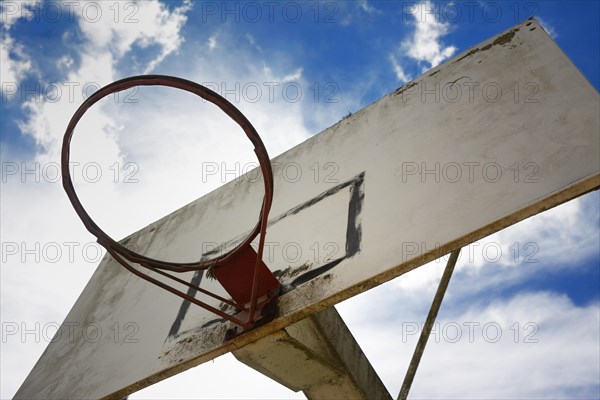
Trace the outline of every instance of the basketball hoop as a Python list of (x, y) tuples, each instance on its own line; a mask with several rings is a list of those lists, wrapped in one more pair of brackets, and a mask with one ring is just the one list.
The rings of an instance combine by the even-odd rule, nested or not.
[[(273, 175), (270, 160), (265, 147), (256, 130), (244, 115), (230, 102), (215, 92), (197, 83), (176, 77), (160, 75), (143, 75), (126, 78), (112, 83), (96, 91), (81, 104), (71, 119), (64, 134), (61, 158), (62, 178), (63, 186), (75, 210), (87, 229), (117, 262), (136, 275), (156, 285), (228, 320), (246, 330), (268, 322), (274, 317), (276, 301), (281, 285), (262, 260), (268, 218), (273, 196)], [(180, 263), (158, 260), (139, 254), (127, 248), (110, 237), (94, 222), (81, 203), (75, 191), (69, 169), (70, 143), (76, 126), (87, 110), (97, 102), (108, 95), (126, 90), (137, 86), (166, 86), (190, 92), (216, 105), (241, 127), (254, 146), (254, 151), (259, 161), (264, 183), (265, 193), (257, 224), (243, 241), (231, 250), (212, 259), (193, 262)], [(180, 273), (210, 269), (216, 279), (231, 296), (232, 300), (226, 299), (179, 278), (165, 271)], [(136, 264), (155, 273), (230, 305), (239, 312), (235, 315), (230, 315), (135, 268), (130, 264)], [(257, 252), (251, 246), (251, 242), (260, 234)]]

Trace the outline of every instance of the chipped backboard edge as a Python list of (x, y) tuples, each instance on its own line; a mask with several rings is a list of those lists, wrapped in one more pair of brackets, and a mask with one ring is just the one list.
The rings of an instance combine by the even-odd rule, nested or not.
[[(270, 323), (260, 327), (236, 338), (236, 342), (229, 342), (208, 352), (195, 357), (189, 350), (194, 344), (199, 345), (193, 341), (181, 349), (180, 358), (191, 357), (187, 362), (167, 368), (107, 396), (103, 399), (121, 399), (130, 394), (229, 352), (259, 339), (322, 310), (404, 274), (429, 262), (437, 259), (451, 252), (517, 223), (521, 221), (600, 188), (600, 173), (596, 173), (572, 184), (566, 188), (550, 195), (511, 214), (506, 215), (483, 227), (467, 234), (451, 242), (398, 265), (375, 277), (352, 286), (345, 290), (329, 297), (318, 303), (302, 308), (297, 305), (304, 303), (298, 301), (296, 291), (290, 292), (280, 297), (278, 307), (278, 317)], [(328, 276), (313, 279), (310, 284), (316, 284)], [(221, 324), (216, 324), (212, 329), (219, 330)]]

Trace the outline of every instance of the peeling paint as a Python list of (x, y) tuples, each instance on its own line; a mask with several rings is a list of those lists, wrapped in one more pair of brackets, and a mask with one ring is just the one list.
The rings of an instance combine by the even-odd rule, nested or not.
[(307, 262), (301, 266), (296, 268), (289, 267), (284, 270), (278, 270), (273, 272), (276, 278), (281, 279), (279, 280), (284, 280), (288, 278), (294, 277), (303, 272), (311, 268), (313, 264), (314, 263), (309, 263)]
[[(453, 62), (454, 63), (456, 63), (466, 58), (471, 56), (480, 51), (480, 49), (479, 48), (475, 48), (466, 53), (465, 55), (458, 59)], [(485, 47), (487, 47), (486, 45)]]
[[(453, 62), (456, 63), (477, 53), (481, 51), (486, 51), (490, 49), (495, 45), (499, 45), (503, 46), (511, 42), (519, 28), (515, 28), (497, 37), (493, 42), (486, 45), (480, 48), (475, 48), (469, 51), (464, 55)], [(532, 30), (536, 28), (534, 27)]]
[(394, 91), (393, 95), (398, 95), (409, 89), (414, 86), (417, 85), (417, 82), (414, 82), (414, 81), (402, 86)]
[(516, 28), (496, 38), (492, 44), (495, 45), (504, 45), (511, 42), (516, 33), (519, 29), (520, 28)]

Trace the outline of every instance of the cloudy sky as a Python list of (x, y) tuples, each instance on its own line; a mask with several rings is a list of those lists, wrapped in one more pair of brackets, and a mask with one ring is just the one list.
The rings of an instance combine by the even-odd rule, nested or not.
[[(387, 2), (161, 2), (157, 1), (89, 2), (1, 2), (1, 118), (1, 316), (2, 324), (0, 398), (12, 397), (49, 342), (94, 271), (103, 253), (71, 208), (59, 181), (60, 146), (67, 122), (84, 97), (108, 83), (130, 75), (153, 73), (175, 75), (202, 83), (224, 96), (248, 115), (273, 157), (378, 99), (445, 60), (531, 16), (535, 16), (593, 86), (599, 88), (600, 7), (598, 2), (467, 2), (445, 3)], [(600, 398), (600, 259), (599, 194), (595, 191), (486, 238), (464, 249), (412, 389), (414, 398)], [(72, 175), (81, 198), (95, 220), (114, 237), (121, 238), (223, 184), (255, 159), (225, 116), (189, 95), (149, 88), (132, 90), (104, 99), (84, 116), (79, 127), (87, 136), (73, 139)], [(445, 262), (441, 259), (336, 306), (392, 395), (396, 396)], [(225, 355), (135, 394), (130, 398), (303, 398)], [(233, 166), (233, 172), (206, 170), (222, 164)]]

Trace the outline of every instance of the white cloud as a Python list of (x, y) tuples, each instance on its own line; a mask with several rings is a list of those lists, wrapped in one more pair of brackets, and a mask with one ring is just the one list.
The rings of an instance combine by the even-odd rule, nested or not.
[(71, 68), (74, 62), (74, 61), (71, 57), (65, 56), (64, 56), (60, 58), (57, 63), (57, 66), (62, 69), (67, 69), (67, 70)]
[(410, 75), (406, 74), (394, 55), (390, 55), (390, 60), (392, 64), (395, 73), (398, 81), (403, 82), (407, 82), (411, 80), (411, 79)]
[[(31, 99), (22, 105), (30, 114), (29, 120), (20, 124), (22, 132), (32, 136), (43, 150), (37, 158), (56, 159), (59, 153), (63, 134), (69, 118), (83, 98), (83, 89), (88, 84), (87, 96), (91, 91), (116, 80), (115, 62), (129, 52), (136, 43), (143, 47), (153, 44), (159, 45), (158, 54), (149, 63), (143, 72), (148, 73), (169, 54), (177, 50), (183, 40), (180, 35), (180, 31), (186, 20), (185, 14), (190, 6), (186, 3), (170, 12), (162, 2), (145, 2), (124, 3), (126, 8), (116, 15), (112, 3), (93, 3), (95, 7), (104, 7), (99, 13), (102, 17), (98, 21), (89, 19), (90, 12), (83, 12), (77, 8), (86, 6), (78, 3), (74, 7), (74, 15), (79, 16), (78, 22), (86, 40), (80, 52), (81, 61), (78, 70), (70, 70), (62, 88), (62, 96), (59, 101), (50, 101), (46, 98)], [(106, 127), (111, 126), (110, 117), (98, 110), (90, 110), (90, 115), (100, 119), (94, 121), (90, 126), (103, 132)], [(117, 150), (113, 139), (105, 135), (105, 145)], [(72, 65), (72, 60), (64, 56), (57, 61), (61, 65)], [(97, 144), (87, 147), (87, 151), (98, 152)], [(71, 93), (70, 87), (76, 88)]]
[[(238, 361), (230, 353), (181, 373), (157, 384), (130, 395), (129, 399), (164, 399), (173, 397), (175, 392), (178, 399), (217, 399), (221, 398), (234, 399), (291, 399), (295, 400), (306, 399), (302, 392), (294, 392)], [(229, 385), (224, 377), (235, 377), (235, 385)], [(201, 384), (201, 391), (197, 390)], [(185, 392), (182, 388), (186, 388)]]
[[(400, 53), (403, 59), (407, 58), (417, 62), (417, 65), (422, 65), (421, 72), (424, 72), (436, 66), (453, 55), (457, 49), (455, 46), (445, 46), (441, 40), (441, 38), (449, 33), (452, 25), (435, 20), (435, 13), (426, 12), (434, 7), (430, 1), (424, 1), (415, 6), (412, 15), (414, 19), (414, 32), (405, 40), (400, 44)], [(404, 70), (394, 57), (391, 61), (395, 72), (399, 80), (406, 81), (401, 77), (405, 77)]]
[(216, 48), (217, 46), (217, 39), (216, 35), (214, 35), (208, 38), (207, 44), (210, 50), (212, 50)]
[(419, 62), (425, 62), (429, 63), (427, 69), (435, 67), (444, 60), (452, 56), (456, 51), (456, 47), (452, 46), (445, 47), (440, 41), (440, 38), (449, 32), (449, 24), (438, 22), (432, 18), (426, 19), (422, 22), (416, 22), (416, 30), (412, 38), (403, 43), (403, 47), (408, 53), (410, 57)]
[(250, 33), (246, 33), (245, 36), (250, 45), (260, 52), (261, 50), (262, 52), (262, 47), (258, 44), (256, 38), (251, 34)]
[[(346, 27), (353, 24), (358, 25), (363, 25), (368, 22), (364, 18), (369, 18), (373, 16), (382, 14), (382, 11), (370, 4), (368, 0), (361, 0), (354, 2), (337, 2), (335, 6), (335, 12), (328, 14), (328, 12), (323, 13), (323, 15), (327, 15), (325, 18), (328, 22), (335, 21), (342, 26)], [(322, 11), (327, 11), (334, 10), (328, 6), (326, 4)]]
[(89, 13), (81, 11), (85, 5), (76, 4), (74, 14), (83, 16), (79, 19), (79, 26), (88, 39), (93, 51), (101, 51), (108, 48), (113, 49), (116, 57), (122, 56), (136, 44), (143, 48), (158, 44), (160, 51), (149, 63), (142, 73), (149, 73), (170, 54), (177, 51), (183, 40), (180, 34), (181, 29), (187, 20), (186, 13), (192, 8), (189, 1), (169, 12), (166, 5), (157, 1), (137, 1), (125, 3), (117, 8), (113, 3), (103, 2), (94, 2), (94, 8), (99, 6), (98, 19), (86, 17)]
[(558, 33), (554, 27), (554, 26), (550, 24), (550, 23), (538, 16), (537, 15), (537, 19), (544, 29), (550, 36), (552, 39), (556, 40), (558, 37)]
[(256, 41), (253, 35), (249, 33), (245, 33), (247, 34), (245, 35), (249, 43), (253, 46), (257, 45), (256, 44)]
[[(597, 302), (585, 307), (576, 307), (565, 296), (544, 292), (523, 294), (487, 305), (474, 305), (466, 309), (449, 312), (447, 306), (443, 305), (416, 375), (410, 395), (415, 398), (584, 398), (597, 396), (597, 377), (600, 372), (599, 317), (600, 309)], [(415, 314), (413, 304), (407, 303), (401, 291), (388, 288), (384, 285), (382, 289), (376, 288), (371, 292), (381, 292), (380, 296), (358, 296), (336, 306), (393, 397), (398, 393), (426, 314), (426, 308)], [(573, 388), (579, 388), (579, 393), (573, 392)], [(389, 310), (382, 314), (376, 310)]]
[(14, 96), (17, 88), (27, 73), (31, 71), (32, 67), (30, 57), (22, 46), (14, 41), (10, 34), (11, 27), (20, 19), (30, 20), (34, 17), (33, 9), (37, 2), (33, 0), (27, 1), (13, 1), (0, 3), (0, 20), (2, 23), (0, 46), (0, 78), (2, 83), (0, 90), (10, 97)]
[[(31, 69), (32, 65), (30, 60), (22, 46), (15, 44), (13, 39), (6, 33), (0, 42), (0, 73), (3, 92), (10, 85), (15, 85), (15, 90), (25, 76)], [(11, 53), (16, 54), (16, 58), (11, 57)], [(9, 95), (15, 91), (11, 90), (7, 92)]]
[(11, 28), (14, 23), (21, 19), (31, 20), (34, 15), (34, 9), (37, 4), (39, 7), (39, 0), (22, 0), (20, 1), (5, 1), (0, 3), (0, 21), (2, 22), (3, 28), (7, 30)]
[[(586, 387), (589, 392), (581, 397), (593, 396), (600, 372), (599, 321), (598, 316), (600, 309), (597, 303), (584, 307), (576, 307), (564, 296), (544, 292), (524, 294), (483, 307), (474, 307), (452, 319), (442, 318), (439, 325), (443, 328), (453, 322), (461, 326), (463, 336), (456, 347), (446, 341), (442, 329), (439, 344), (434, 341), (423, 361), (420, 377), (416, 380), (413, 394), (434, 397), (448, 396), (462, 398), (482, 396), (489, 398), (534, 398), (539, 397), (574, 398), (573, 387)], [(488, 324), (486, 330), (475, 329), (473, 343), (469, 342), (464, 322), (479, 322), (481, 329)], [(453, 369), (446, 374), (438, 374), (450, 362)], [(440, 377), (439, 385), (426, 385), (435, 376)], [(448, 330), (447, 335), (455, 335)]]
[(302, 78), (302, 74), (303, 70), (301, 67), (288, 74), (278, 77), (274, 75), (272, 69), (266, 65), (262, 68), (266, 79), (269, 81), (284, 83), (289, 82), (298, 81)]
[(369, 4), (367, 0), (360, 0), (359, 3), (359, 7), (364, 11), (368, 13), (376, 13), (380, 11), (375, 8), (375, 7)]

